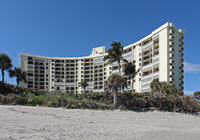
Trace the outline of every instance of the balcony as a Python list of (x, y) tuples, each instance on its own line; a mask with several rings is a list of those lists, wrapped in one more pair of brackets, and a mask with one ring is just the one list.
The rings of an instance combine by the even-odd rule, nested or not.
[(149, 63), (144, 63), (142, 68), (145, 69), (151, 68), (152, 67), (151, 63), (152, 65), (152, 62), (147, 62)]
[(159, 55), (159, 51), (154, 51), (153, 55), (154, 57), (158, 55)]
[(155, 72), (153, 74), (153, 79), (155, 79), (159, 78), (159, 71)]
[(122, 56), (125, 57), (132, 57), (132, 51), (128, 51), (130, 52), (123, 53)]
[(144, 57), (152, 54), (152, 50), (150, 50), (143, 52), (143, 55), (142, 56)]
[(148, 65), (150, 63), (152, 63), (152, 57), (149, 57), (144, 60), (142, 60), (143, 64), (143, 66)]
[(145, 57), (144, 56), (143, 61), (150, 59), (151, 57), (152, 59), (152, 55), (150, 55)]
[(143, 72), (143, 75), (141, 76), (145, 77), (153, 74), (151, 73), (153, 72), (149, 71), (147, 72)]
[(155, 41), (153, 45), (155, 47), (159, 46), (159, 40), (157, 41)]
[(159, 46), (156, 46), (155, 48), (155, 45), (153, 50), (155, 51), (159, 50)]
[(35, 62), (35, 65), (41, 66), (45, 64), (43, 63), (41, 63)]
[(143, 50), (147, 50), (153, 47), (152, 46), (153, 43), (152, 42), (147, 44), (146, 44), (142, 46), (142, 52)]

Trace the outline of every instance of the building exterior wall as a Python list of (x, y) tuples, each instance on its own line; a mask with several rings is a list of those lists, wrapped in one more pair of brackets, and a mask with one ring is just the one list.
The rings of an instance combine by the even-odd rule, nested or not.
[[(49, 91), (54, 91), (58, 90), (63, 92), (80, 93), (82, 92), (82, 88), (78, 86), (78, 83), (84, 80), (87, 80), (89, 85), (86, 89), (87, 92), (104, 92), (104, 82), (111, 74), (115, 73), (119, 73), (118, 68), (118, 63), (107, 64), (103, 59), (106, 54), (105, 50), (105, 46), (101, 47), (93, 48), (92, 52), (90, 56), (69, 58), (49, 57), (37, 56), (23, 53), (19, 54), (19, 64), (22, 69), (28, 72), (27, 83), (20, 83), (21, 86), (25, 87), (36, 88)], [(177, 28), (171, 23), (167, 23), (154, 31), (149, 35), (137, 42), (133, 44), (129, 45), (124, 48), (123, 58), (131, 62), (136, 66), (136, 70), (140, 69), (139, 73), (135, 77), (133, 85), (134, 92), (145, 92), (150, 91), (150, 84), (153, 79), (158, 79), (161, 81), (165, 81), (168, 83), (175, 84), (178, 90), (183, 90), (183, 42), (184, 34), (182, 30)], [(127, 81), (128, 89), (125, 88), (125, 90), (131, 90), (131, 85), (132, 80), (128, 79)], [(121, 61), (121, 74), (124, 74), (125, 63)]]

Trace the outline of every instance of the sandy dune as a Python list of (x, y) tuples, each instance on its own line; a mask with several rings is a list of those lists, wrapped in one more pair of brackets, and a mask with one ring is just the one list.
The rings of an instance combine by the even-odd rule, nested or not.
[(46, 139), (53, 139), (51, 140), (60, 139), (71, 139), (78, 140), (82, 139), (84, 140), (93, 139), (91, 140), (100, 139), (111, 139), (115, 140), (120, 139), (142, 139), (140, 140), (147, 139), (157, 140), (164, 139), (168, 140), (177, 139), (184, 140), (200, 139), (200, 117), (195, 117), (195, 116), (176, 113), (162, 112), (140, 112), (138, 113), (130, 111), (104, 111), (82, 110), (73, 110), (38, 107), (10, 106), (0, 106), (0, 139), (27, 139), (31, 140), (33, 139), (37, 140)]

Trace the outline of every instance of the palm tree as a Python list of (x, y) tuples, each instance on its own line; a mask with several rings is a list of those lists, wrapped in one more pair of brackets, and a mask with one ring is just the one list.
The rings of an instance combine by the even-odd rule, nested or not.
[(153, 93), (157, 93), (158, 95), (158, 93), (162, 95), (163, 94), (169, 94), (178, 93), (178, 92), (175, 85), (173, 84), (168, 84), (165, 82), (159, 82), (159, 80), (158, 79), (154, 79), (151, 83), (150, 86)]
[(198, 92), (194, 92), (193, 97), (194, 97), (198, 100), (200, 100), (200, 91), (196, 91)]
[(17, 86), (20, 84), (18, 83), (22, 81), (26, 82), (27, 80), (26, 79), (27, 73), (26, 72), (21, 70), (21, 68), (14, 68), (14, 70), (11, 70), (10, 68), (9, 73), (9, 75), (12, 79), (12, 77), (16, 77)]
[(84, 94), (85, 93), (85, 89), (88, 85), (88, 82), (86, 81), (82, 81), (80, 82), (79, 83), (79, 87), (80, 85), (83, 89)]
[(135, 65), (131, 64), (133, 63), (128, 63), (128, 64), (125, 68), (125, 75), (126, 75), (131, 78), (132, 86), (131, 84), (132, 91), (133, 93), (133, 87), (134, 79), (137, 74), (140, 70), (139, 68), (136, 72)]
[(181, 95), (181, 92), (177, 90), (176, 86), (173, 84), (167, 84), (166, 87), (166, 93), (168, 94), (179, 93), (177, 94)]
[(125, 62), (127, 62), (127, 60), (122, 58), (124, 57), (122, 56), (123, 52), (123, 45), (122, 47), (121, 42), (117, 42), (113, 41), (113, 43), (111, 45), (112, 48), (108, 50), (108, 55), (104, 56), (104, 61), (108, 60), (108, 63), (112, 63), (117, 61), (118, 63), (119, 74), (121, 75), (120, 66), (120, 62), (121, 60)]
[(2, 72), (2, 80), (4, 83), (4, 71), (8, 71), (12, 66), (12, 62), (8, 55), (3, 53), (1, 53), (0, 56), (0, 68)]
[(154, 79), (151, 83), (150, 85), (152, 92), (157, 94), (160, 93), (160, 88), (161, 90), (160, 84), (158, 79)]
[(113, 101), (115, 102), (113, 102), (115, 109), (117, 106), (117, 98), (118, 90), (121, 86), (121, 85), (125, 80), (123, 77), (117, 74), (113, 74), (110, 76), (109, 77), (105, 82), (105, 87), (106, 87), (112, 91), (113, 93), (114, 100)]

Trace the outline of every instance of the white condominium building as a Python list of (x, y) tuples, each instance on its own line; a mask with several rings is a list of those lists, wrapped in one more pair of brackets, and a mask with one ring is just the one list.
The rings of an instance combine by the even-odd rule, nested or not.
[[(86, 87), (86, 92), (104, 92), (104, 82), (110, 75), (114, 73), (118, 73), (118, 66), (117, 62), (111, 64), (107, 64), (102, 60), (106, 54), (105, 47), (98, 47), (93, 49), (90, 56), (82, 57), (53, 57), (37, 56), (30, 54), (19, 53), (19, 66), (23, 70), (28, 72), (27, 81), (26, 83), (19, 83), (24, 87), (40, 89), (49, 91), (49, 92), (58, 90), (63, 92), (74, 93), (81, 93), (83, 88), (79, 87), (79, 82), (87, 80), (89, 85), (90, 86)], [(171, 23), (167, 23), (154, 31), (149, 35), (145, 37), (137, 42), (132, 44), (125, 47), (124, 48), (123, 58), (131, 62), (136, 66), (136, 70), (140, 68), (139, 73), (135, 77), (133, 85), (134, 92), (145, 92), (150, 91), (150, 84), (153, 79), (159, 79), (159, 81), (164, 81), (170, 84), (174, 84), (178, 90), (183, 91), (183, 60), (183, 44), (184, 34), (183, 30), (177, 28)], [(126, 87), (125, 90), (131, 90), (132, 80), (128, 79), (127, 81), (128, 89)], [(125, 67), (125, 63), (121, 61), (122, 74)]]

